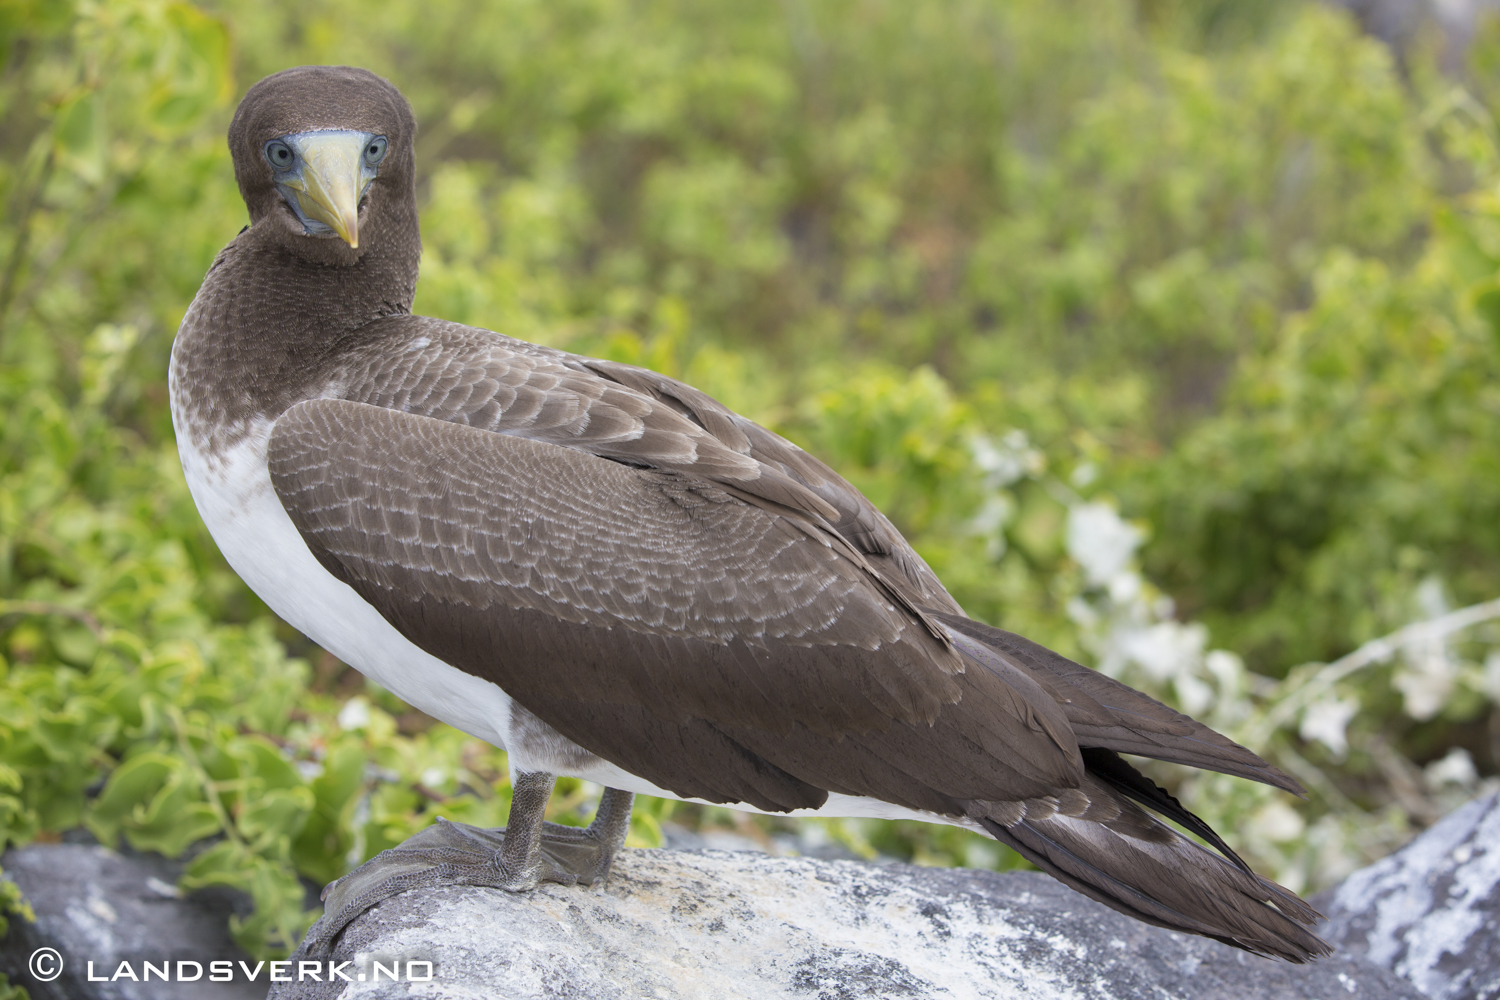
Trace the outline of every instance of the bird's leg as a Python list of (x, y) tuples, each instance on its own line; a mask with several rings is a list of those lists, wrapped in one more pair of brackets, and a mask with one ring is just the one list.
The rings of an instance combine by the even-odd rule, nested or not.
[[(555, 784), (555, 776), (545, 772), (516, 772), (513, 777), (510, 813), (502, 841), (492, 857), (492, 866), (501, 874), (502, 884), (495, 886), (512, 891), (528, 891), (546, 880), (571, 885), (578, 881), (577, 876), (551, 860), (542, 849), (545, 825), (545, 810)], [(463, 830), (476, 830), (465, 826)]]
[[(559, 836), (556, 825), (544, 823), (545, 809), (555, 783), (555, 776), (545, 772), (516, 772), (512, 781), (513, 794), (507, 828), (492, 830), (441, 820), (394, 848), (385, 851), (328, 886), (324, 892), (325, 916), (313, 927), (297, 952), (311, 955), (325, 953), (338, 933), (360, 914), (377, 903), (405, 891), (448, 885), (488, 886), (515, 892), (530, 891), (546, 881), (572, 886), (581, 880), (590, 882), (606, 873), (628, 823), (630, 796), (626, 792), (622, 809), (612, 807), (594, 838), (594, 826)], [(554, 841), (560, 851), (549, 850)]]
[(587, 828), (570, 827), (548, 822), (543, 825), (542, 851), (562, 868), (577, 877), (579, 883), (590, 886), (596, 881), (606, 882), (614, 857), (622, 847), (628, 834), (634, 794), (620, 789), (605, 788), (595, 816)]

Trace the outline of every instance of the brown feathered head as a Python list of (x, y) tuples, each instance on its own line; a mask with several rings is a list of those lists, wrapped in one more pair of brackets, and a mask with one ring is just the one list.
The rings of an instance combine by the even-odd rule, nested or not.
[(252, 86), (238, 107), (228, 133), (236, 177), (254, 227), (271, 226), (279, 242), (298, 256), (326, 264), (351, 264), (370, 252), (419, 252), (414, 191), (415, 118), (407, 101), (391, 83), (364, 69), (341, 66), (303, 66), (272, 74)]

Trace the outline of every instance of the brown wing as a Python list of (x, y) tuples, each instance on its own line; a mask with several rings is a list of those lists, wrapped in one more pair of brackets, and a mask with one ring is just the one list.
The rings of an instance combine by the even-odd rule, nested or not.
[[(615, 461), (655, 469), (680, 471), (717, 483), (735, 495), (802, 514), (809, 523), (830, 531), (863, 560), (867, 569), (920, 619), (922, 606), (958, 613), (960, 609), (932, 572), (894, 527), (860, 492), (817, 459), (690, 386), (645, 369), (567, 354), (453, 323), (423, 317), (403, 316), (380, 320), (359, 331), (360, 343), (345, 346), (335, 379), (341, 397), (584, 451)], [(930, 626), (933, 635), (946, 639), (945, 631)]]
[(825, 790), (859, 794), (957, 814), (968, 800), (1044, 795), (1080, 781), (1082, 761), (1060, 708), (1020, 670), (971, 669), (883, 587), (841, 540), (776, 507), (749, 502), (714, 482), (677, 471), (636, 468), (577, 449), (346, 400), (317, 400), (295, 405), (276, 421), (268, 446), (272, 482), (314, 555), (420, 647), (461, 669), (488, 679), (573, 742), (679, 794), (780, 809), (819, 804)]
[(683, 413), (732, 449), (778, 471), (805, 487), (837, 511), (831, 527), (872, 560), (884, 579), (911, 595), (913, 600), (925, 606), (949, 612), (961, 611), (933, 572), (885, 516), (864, 495), (825, 464), (787, 440), (735, 412), (696, 388), (647, 369), (620, 363), (573, 356), (566, 363), (573, 367), (589, 371), (662, 401)]
[(1159, 758), (1261, 780), (1300, 793), (1297, 783), (1254, 754), (1186, 716), (1021, 637), (968, 620), (916, 552), (860, 492), (817, 459), (688, 385), (643, 368), (572, 355), (441, 320), (403, 315), (371, 324), (344, 356), (339, 388), (346, 397), (578, 450), (632, 465), (679, 472), (715, 482), (731, 495), (790, 515), (788, 522), (824, 542), (842, 543), (848, 558), (945, 643), (957, 633), (979, 641), (964, 644), (965, 655), (992, 670), (1022, 672), (1058, 701), (1082, 745)]
[[(681, 385), (634, 369), (586, 361), (438, 321), (410, 319), (374, 324), (384, 330), (339, 357), (335, 387), (380, 406), (334, 399), (297, 404), (276, 421), (267, 452), (276, 490), (313, 553), (418, 645), (461, 669), (496, 682), (524, 707), (577, 744), (679, 795), (777, 810), (819, 806), (834, 791), (972, 819), (1067, 884), (1142, 919), (1298, 961), (1327, 948), (1299, 925), (1316, 916), (1282, 888), (1250, 874), (1204, 823), (1107, 749), (1113, 746), (1287, 784), (1254, 755), (1138, 694), (1007, 634), (962, 619), (930, 571), (854, 489), (788, 444)], [(1221, 845), (1228, 859), (1216, 858), (1140, 811), (1131, 798), (1159, 810)], [(414, 366), (400, 354), (430, 349), (433, 355)], [(1075, 725), (1094, 749), (1080, 752)]]

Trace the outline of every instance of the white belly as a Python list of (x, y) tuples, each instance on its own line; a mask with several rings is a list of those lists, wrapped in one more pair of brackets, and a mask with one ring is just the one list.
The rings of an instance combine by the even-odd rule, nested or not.
[[(263, 421), (219, 460), (210, 460), (196, 448), (185, 428), (177, 427), (179, 450), (188, 486), (203, 520), (230, 565), (276, 614), (322, 647), (421, 711), (508, 752), (512, 771), (542, 771), (573, 776), (641, 794), (692, 801), (657, 786), (561, 739), (551, 747), (512, 739), (512, 700), (499, 686), (454, 667), (415, 646), (350, 587), (332, 576), (313, 556), (273, 489), (266, 462), (266, 445), (272, 422)], [(972, 822), (904, 808), (880, 800), (833, 793), (822, 808), (798, 810), (790, 814), (923, 820), (979, 828)]]
[(510, 724), (510, 698), (496, 685), (455, 668), (415, 646), (351, 588), (331, 575), (312, 555), (274, 491), (264, 456), (271, 424), (264, 421), (220, 460), (211, 463), (179, 432), (179, 449), (187, 482), (201, 516), (229, 564), (276, 614), (321, 646), (418, 709), (503, 749)]

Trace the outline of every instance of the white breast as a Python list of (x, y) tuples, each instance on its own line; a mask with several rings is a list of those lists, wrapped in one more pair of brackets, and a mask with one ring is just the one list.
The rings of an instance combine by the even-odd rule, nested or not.
[(266, 444), (271, 424), (267, 421), (252, 427), (249, 434), (220, 458), (211, 459), (196, 450), (187, 434), (178, 431), (179, 450), (187, 482), (201, 516), (230, 565), (275, 613), (318, 644), (421, 711), (502, 748), (510, 725), (510, 699), (498, 686), (453, 667), (415, 646), (347, 585), (333, 577), (312, 555), (275, 493), (266, 464)]

